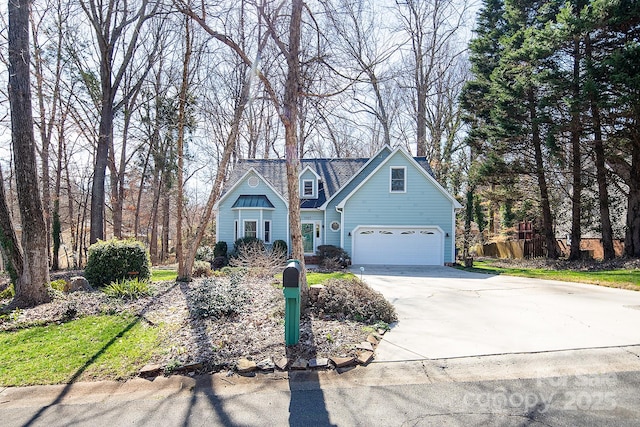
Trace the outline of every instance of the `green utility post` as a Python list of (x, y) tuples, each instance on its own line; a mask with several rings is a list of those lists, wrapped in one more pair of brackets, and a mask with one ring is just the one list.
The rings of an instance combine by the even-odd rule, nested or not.
[(299, 261), (295, 260), (290, 260), (283, 272), (283, 291), (285, 299), (285, 344), (288, 346), (298, 344), (300, 333), (300, 268)]

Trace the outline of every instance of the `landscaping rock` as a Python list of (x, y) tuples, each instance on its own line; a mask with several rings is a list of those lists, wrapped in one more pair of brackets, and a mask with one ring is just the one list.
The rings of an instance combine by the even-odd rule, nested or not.
[(291, 366), (291, 369), (296, 370), (305, 370), (307, 367), (308, 363), (307, 359), (302, 358), (298, 358)]
[(272, 358), (267, 358), (257, 363), (256, 367), (262, 371), (273, 371), (275, 367), (275, 365)]
[(369, 351), (373, 351), (374, 350), (373, 346), (370, 342), (366, 341), (362, 342), (356, 346), (356, 349)]
[(68, 292), (83, 291), (90, 291), (93, 289), (89, 283), (87, 279), (81, 276), (75, 276), (70, 279), (68, 287)]
[(286, 370), (290, 362), (288, 358), (284, 357), (281, 358), (275, 362), (275, 366), (279, 368), (277, 369), (284, 370), (282, 371)]
[(176, 370), (183, 371), (192, 372), (200, 370), (203, 368), (203, 364), (199, 362), (196, 362), (192, 363), (186, 364)]
[(372, 351), (363, 351), (358, 353), (358, 356), (357, 361), (359, 364), (366, 365), (372, 360), (374, 356), (374, 352)]
[(371, 343), (373, 346), (378, 345), (379, 341), (373, 334), (369, 334), (367, 338), (367, 342)]
[(331, 357), (331, 360), (337, 368), (341, 368), (353, 365), (354, 364), (356, 359), (353, 357)]
[(254, 371), (257, 367), (256, 363), (253, 361), (249, 360), (245, 358), (242, 358), (238, 360), (237, 365), (237, 369), (238, 373), (246, 373)]
[(383, 329), (381, 328), (377, 330), (378, 334), (382, 336), (383, 335), (386, 333), (386, 329)]
[(310, 359), (308, 363), (310, 368), (318, 368), (327, 367), (329, 360), (326, 358), (312, 358), (314, 359)]
[(159, 374), (162, 372), (162, 368), (160, 365), (156, 364), (148, 364), (144, 366), (143, 366), (139, 372), (140, 377), (141, 376), (154, 376)]

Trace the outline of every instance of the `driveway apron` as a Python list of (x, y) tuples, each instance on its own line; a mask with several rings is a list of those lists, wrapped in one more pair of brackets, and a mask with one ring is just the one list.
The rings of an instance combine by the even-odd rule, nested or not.
[(376, 361), (400, 361), (517, 353), (529, 353), (564, 350), (639, 345), (640, 339), (640, 292), (564, 282), (471, 273), (448, 267), (402, 267), (364, 266), (364, 271), (355, 265), (351, 270), (373, 288), (383, 294), (396, 308), (399, 320), (385, 336), (376, 351)]

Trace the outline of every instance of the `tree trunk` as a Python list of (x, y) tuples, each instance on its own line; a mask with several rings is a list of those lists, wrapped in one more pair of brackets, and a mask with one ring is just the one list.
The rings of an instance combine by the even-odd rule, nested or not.
[(293, 258), (300, 260), (301, 274), (301, 306), (306, 307), (308, 303), (308, 288), (306, 280), (306, 274), (302, 236), (300, 210), (299, 179), (300, 160), (298, 152), (297, 135), (297, 123), (300, 80), (300, 66), (299, 57), (301, 34), (301, 17), (304, 4), (302, 0), (292, 0), (292, 10), (289, 31), (289, 50), (287, 58), (288, 67), (285, 87), (283, 107), (285, 112), (284, 116), (285, 140), (288, 199), (289, 221), (292, 251)]
[[(581, 200), (582, 196), (582, 185), (581, 150), (580, 144), (581, 128), (580, 117), (581, 107), (580, 68), (581, 57), (580, 48), (580, 38), (574, 35), (573, 62), (573, 78), (572, 85), (573, 99), (571, 105), (571, 136), (572, 158), (572, 175), (573, 179), (572, 192), (572, 217), (571, 240), (569, 260), (576, 260), (580, 259), (581, 228), (582, 206)], [(578, 12), (581, 10), (578, 6)]]
[(529, 89), (528, 94), (529, 110), (530, 114), (532, 137), (532, 141), (535, 153), (536, 173), (540, 192), (542, 216), (542, 225), (547, 251), (547, 257), (554, 260), (558, 257), (553, 226), (553, 217), (551, 211), (548, 190), (545, 173), (545, 167), (543, 159), (541, 141), (538, 124), (538, 120), (533, 89)]
[(37, 167), (30, 86), (29, 24), (30, 0), (9, 1), (9, 21), (8, 36), (9, 58), (9, 96), (11, 115), (12, 140), (15, 157), (16, 181), (22, 228), (23, 268), (16, 287), (15, 301), (17, 305), (31, 306), (50, 301), (48, 290), (49, 276), (47, 233), (40, 196)]
[[(170, 209), (171, 193), (168, 187), (166, 189), (166, 194), (163, 195), (163, 201), (162, 210), (163, 214), (162, 221), (161, 247), (160, 254), (160, 261), (165, 262), (169, 258), (169, 254), (170, 248), (169, 249), (170, 227)], [(176, 245), (176, 257), (177, 255), (177, 243)]]
[(150, 219), (150, 223), (151, 233), (149, 239), (149, 246), (150, 256), (152, 264), (156, 264), (159, 262), (158, 251), (158, 217), (160, 202), (160, 196), (163, 183), (159, 177), (160, 171), (156, 168), (154, 175), (153, 186), (154, 190), (153, 197), (153, 201)]
[[(601, 231), (604, 259), (609, 260), (615, 258), (615, 251), (613, 241), (613, 234), (609, 206), (609, 198), (607, 182), (607, 171), (605, 165), (605, 153), (602, 132), (601, 116), (596, 93), (593, 88), (589, 91), (589, 99), (592, 118), (594, 137), (594, 149), (596, 172), (596, 176), (599, 193), (599, 207), (601, 222)], [(587, 61), (590, 78), (593, 78), (592, 55), (592, 48), (590, 36), (587, 34), (585, 37), (585, 54)]]
[(631, 161), (631, 165), (628, 184), (629, 188), (625, 240), (625, 255), (636, 258), (640, 257), (640, 145), (638, 141), (633, 141)]
[(6, 262), (6, 269), (14, 285), (18, 282), (21, 273), (23, 268), (23, 259), (20, 247), (11, 218), (10, 211), (6, 203), (4, 188), (4, 178), (0, 167), (0, 248)]
[(90, 245), (105, 238), (104, 228), (105, 188), (105, 179), (108, 160), (108, 149), (111, 144), (113, 120), (113, 107), (110, 92), (110, 88), (103, 85), (102, 106), (98, 140), (95, 155), (95, 162), (93, 179), (92, 183), (90, 219)]
[(190, 280), (190, 268), (187, 272), (183, 250), (182, 219), (184, 204), (184, 140), (187, 98), (189, 85), (189, 72), (190, 60), (192, 52), (192, 46), (190, 30), (190, 21), (188, 17), (185, 17), (185, 52), (183, 62), (182, 80), (179, 99), (178, 112), (177, 161), (178, 160), (177, 180), (176, 223), (176, 242), (175, 246), (178, 265), (177, 280)]
[(213, 208), (219, 197), (226, 174), (227, 169), (238, 138), (241, 120), (249, 100), (252, 78), (252, 74), (249, 69), (242, 85), (239, 101), (235, 108), (233, 120), (231, 124), (231, 130), (227, 138), (222, 158), (218, 166), (216, 178), (211, 191), (202, 217), (193, 238), (189, 240), (185, 254), (184, 265), (185, 271), (191, 279), (191, 273), (197, 249), (201, 242), (208, 224), (210, 220)]

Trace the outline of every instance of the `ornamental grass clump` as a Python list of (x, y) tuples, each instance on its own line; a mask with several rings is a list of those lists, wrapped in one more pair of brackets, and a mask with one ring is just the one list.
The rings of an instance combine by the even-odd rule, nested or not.
[(322, 314), (373, 324), (380, 321), (390, 323), (397, 321), (396, 309), (380, 293), (370, 288), (367, 284), (356, 278), (344, 278), (340, 279), (329, 279), (323, 283), (324, 287), (320, 291), (314, 309)]
[(138, 299), (142, 297), (151, 295), (150, 283), (148, 281), (136, 278), (132, 279), (126, 279), (110, 283), (110, 284), (103, 288), (103, 292), (110, 297), (123, 299), (134, 300)]

